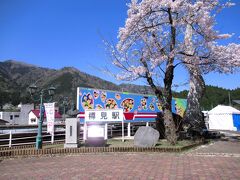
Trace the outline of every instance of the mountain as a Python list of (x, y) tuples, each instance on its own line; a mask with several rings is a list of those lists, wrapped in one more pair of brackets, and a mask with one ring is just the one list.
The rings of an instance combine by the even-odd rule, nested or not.
[[(47, 68), (39, 67), (22, 62), (11, 60), (7, 60), (9, 61), (0, 62), (0, 106), (4, 104), (9, 102), (16, 105), (20, 102), (30, 102), (31, 100), (27, 89), (30, 85), (35, 84), (41, 89), (43, 88), (46, 89), (52, 85), (56, 88), (55, 100), (62, 104), (64, 97), (68, 96), (68, 105), (70, 106), (75, 102), (76, 98), (76, 87), (85, 87), (109, 90), (126, 91), (135, 93), (148, 94), (153, 94), (152, 90), (148, 86), (144, 86), (129, 84), (123, 84), (117, 85), (113, 83), (80, 71), (73, 67), (65, 67), (59, 70)], [(202, 102), (203, 109), (210, 109), (215, 106), (219, 104), (229, 104), (228, 98), (230, 93), (232, 99), (240, 99), (240, 88), (233, 90), (229, 90), (217, 87), (211, 86), (207, 86), (205, 95)], [(187, 91), (183, 91), (178, 93), (176, 92), (173, 93), (174, 97), (185, 98), (187, 97)]]
[(130, 84), (121, 84), (119, 85), (120, 91), (132, 92), (133, 93), (148, 94), (154, 94), (154, 93), (150, 87), (149, 89), (149, 86)]
[[(45, 87), (51, 84), (55, 84), (56, 88), (59, 88), (60, 92), (65, 92), (65, 89), (69, 89), (76, 85), (77, 86), (81, 85), (89, 87), (95, 87), (99, 88), (100, 86), (105, 89), (108, 88), (114, 89), (118, 89), (117, 85), (114, 84), (108, 81), (103, 80), (99, 78), (82, 72), (73, 67), (65, 67), (59, 70), (52, 69), (39, 67), (22, 63), (17, 61), (7, 61), (3, 62), (0, 62), (0, 74), (5, 80), (11, 84), (11, 87), (17, 86), (18, 87), (25, 88), (34, 83), (41, 87)], [(70, 81), (72, 83), (66, 83)]]
[(32, 65), (26, 64), (22, 62), (10, 60), (8, 61), (0, 62), (0, 104), (6, 103), (8, 99), (12, 103), (16, 105), (21, 101), (25, 102), (30, 100), (27, 89), (30, 85), (35, 84), (41, 89), (43, 88), (45, 89), (53, 85), (56, 89), (56, 94), (55, 98), (58, 100), (65, 96), (69, 96), (69, 99), (75, 100), (76, 94), (76, 88), (80, 86), (84, 87), (117, 90), (119, 90), (119, 87), (113, 83), (106, 81), (95, 76), (90, 75), (82, 72), (73, 67), (65, 67), (59, 70), (52, 69), (39, 67)]

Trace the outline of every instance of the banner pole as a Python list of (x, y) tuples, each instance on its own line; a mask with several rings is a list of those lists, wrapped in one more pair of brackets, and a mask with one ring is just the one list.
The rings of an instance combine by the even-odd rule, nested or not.
[(82, 130), (84, 130), (83, 134), (83, 138), (84, 142), (86, 141), (87, 137), (86, 138), (87, 132), (87, 124), (85, 120), (84, 125), (84, 129)]
[(108, 123), (105, 123), (105, 127), (104, 128), (105, 130), (104, 135), (104, 139), (107, 140), (108, 138)]
[(54, 141), (54, 129), (53, 127), (53, 132), (51, 134), (51, 142), (53, 145)]
[(124, 142), (124, 121), (122, 119), (122, 142)]

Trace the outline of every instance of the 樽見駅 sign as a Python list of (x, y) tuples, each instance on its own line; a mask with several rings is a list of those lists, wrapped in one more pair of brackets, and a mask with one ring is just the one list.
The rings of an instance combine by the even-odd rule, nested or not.
[(99, 110), (85, 110), (85, 121), (87, 122), (91, 121), (92, 122), (101, 122), (105, 121), (106, 122), (110, 122), (123, 121), (123, 109), (103, 109)]

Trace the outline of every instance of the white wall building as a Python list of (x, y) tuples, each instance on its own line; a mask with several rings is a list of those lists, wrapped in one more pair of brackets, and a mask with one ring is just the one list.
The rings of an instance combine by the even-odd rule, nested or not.
[(6, 121), (10, 124), (17, 124), (17, 123), (19, 120), (20, 116), (20, 112), (8, 112), (2, 111), (4, 112), (0, 112), (0, 119), (2, 119)]
[(27, 125), (28, 123), (29, 112), (34, 109), (34, 104), (21, 104), (18, 106), (20, 109), (20, 118), (18, 122), (18, 124), (23, 125)]
[(31, 110), (34, 109), (34, 105), (32, 104), (22, 104), (18, 105), (18, 107), (19, 111), (15, 110), (16, 111), (4, 111), (0, 112), (0, 119), (2, 119), (8, 122), (8, 124), (25, 125), (29, 124), (28, 123), (28, 115)]

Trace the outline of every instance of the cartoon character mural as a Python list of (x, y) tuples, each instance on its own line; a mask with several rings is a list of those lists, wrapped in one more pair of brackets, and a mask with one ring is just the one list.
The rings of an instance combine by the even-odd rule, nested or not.
[(94, 90), (93, 94), (94, 98), (94, 99), (98, 99), (99, 95), (99, 91), (98, 90)]
[(156, 103), (158, 110), (162, 111), (162, 107), (160, 103), (158, 102)]
[(123, 107), (123, 112), (129, 112), (133, 109), (134, 105), (134, 100), (131, 98), (127, 98), (123, 100), (121, 104), (122, 109)]
[(118, 107), (116, 100), (112, 99), (114, 98), (110, 98), (106, 100), (105, 108), (108, 109), (117, 109)]
[(116, 99), (119, 100), (121, 99), (121, 95), (118, 93), (116, 93), (115, 96)]
[(97, 103), (95, 109), (99, 110), (104, 108), (101, 106), (103, 105), (98, 104)]
[(182, 118), (184, 114), (186, 109), (187, 103), (188, 102), (184, 99), (174, 98), (175, 102), (176, 114), (180, 115)]
[(86, 109), (93, 109), (94, 105), (93, 97), (92, 97), (91, 93), (85, 94), (85, 92), (82, 96), (82, 100), (81, 100), (83, 108)]
[[(155, 121), (155, 118), (147, 119), (140, 119), (134, 118), (134, 114), (141, 114), (145, 116), (149, 114), (155, 114), (160, 111), (162, 111), (162, 107), (155, 96), (151, 95), (133, 94), (135, 93), (119, 92), (102, 90), (98, 89), (78, 88), (78, 108), (80, 112), (84, 113), (84, 109), (113, 109), (122, 108), (124, 112), (126, 119), (126, 115), (130, 115), (128, 119), (135, 121)], [(177, 114), (183, 117), (186, 107), (187, 101), (184, 99), (173, 98), (172, 103), (172, 112)]]
[(106, 92), (102, 91), (101, 94), (101, 100), (104, 104), (105, 103), (107, 96)]
[(153, 103), (150, 103), (149, 108), (151, 111), (155, 111), (155, 107)]
[(141, 105), (143, 110), (147, 110), (147, 99), (145, 97), (141, 99)]

